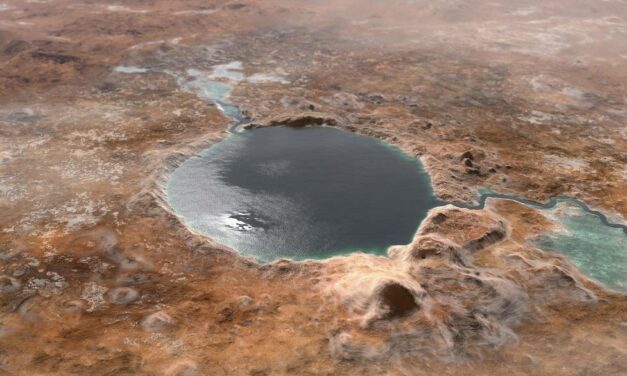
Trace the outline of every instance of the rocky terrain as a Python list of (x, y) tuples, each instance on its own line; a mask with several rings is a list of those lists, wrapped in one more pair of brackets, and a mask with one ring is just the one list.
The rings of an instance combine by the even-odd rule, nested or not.
[[(543, 202), (556, 195), (574, 196), (621, 224), (627, 214), (627, 5), (624, 1), (428, 1), (392, 0), (288, 1), (134, 0), (111, 2), (80, 0), (0, 0), (0, 374), (14, 375), (195, 375), (356, 374), (619, 375), (627, 373), (627, 298), (584, 277), (564, 257), (535, 248), (529, 240), (560, 225), (538, 211), (509, 200), (490, 199), (483, 211), (447, 206), (433, 209), (410, 244), (390, 247), (388, 257), (358, 253), (322, 261), (293, 262), (285, 259), (263, 266), (186, 228), (164, 201), (163, 184), (171, 170), (189, 156), (225, 137), (229, 122), (205, 84), (211, 78), (231, 84), (229, 102), (238, 105), (253, 126), (328, 124), (386, 140), (423, 161), (441, 200), (472, 203), (482, 187)], [(237, 69), (226, 72), (222, 65), (234, 62)]]

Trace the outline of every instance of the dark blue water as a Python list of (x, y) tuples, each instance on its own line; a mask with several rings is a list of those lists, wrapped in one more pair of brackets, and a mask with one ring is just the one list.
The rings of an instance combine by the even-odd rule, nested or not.
[(324, 258), (357, 250), (383, 254), (389, 245), (409, 243), (430, 208), (444, 204), (434, 197), (429, 177), (418, 161), (405, 155), (399, 150), (375, 139), (327, 127), (311, 127), (301, 128), (274, 127), (246, 131), (231, 136), (206, 150), (199, 156), (188, 160), (174, 171), (167, 188), (169, 202), (192, 228), (263, 263), (279, 258), (301, 259)]
[[(168, 193), (170, 203), (189, 225), (218, 241), (265, 262), (284, 257), (295, 259), (322, 258), (358, 250), (382, 254), (389, 245), (409, 242), (415, 230), (430, 208), (443, 204), (434, 198), (429, 180), (418, 161), (406, 158), (400, 151), (376, 140), (325, 128), (286, 129), (272, 128), (233, 135), (183, 164), (170, 179)], [(614, 222), (575, 198), (558, 196), (543, 204), (515, 196), (482, 191), (477, 205), (453, 204), (472, 209), (482, 209), (488, 198), (511, 199), (542, 211), (561, 224), (561, 228), (532, 240), (534, 244), (546, 251), (563, 253), (586, 275), (617, 291), (627, 291), (627, 225)], [(231, 84), (210, 80), (200, 72), (192, 69), (187, 72), (191, 79), (176, 77), (182, 87), (215, 104), (225, 115), (233, 120), (228, 132), (247, 121), (237, 106), (228, 101)], [(132, 67), (128, 73), (140, 72), (145, 69)]]

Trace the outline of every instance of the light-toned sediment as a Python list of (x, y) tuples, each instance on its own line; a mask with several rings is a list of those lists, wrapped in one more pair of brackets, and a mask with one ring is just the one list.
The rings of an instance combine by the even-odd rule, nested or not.
[[(559, 225), (529, 207), (507, 200), (489, 200), (484, 210), (472, 211), (448, 206), (432, 210), (411, 244), (391, 247), (388, 257), (357, 253), (324, 261), (256, 263), (187, 229), (165, 204), (162, 187), (169, 172), (184, 159), (227, 136), (228, 119), (207, 99), (185, 86), (190, 67), (209, 76), (214, 66), (240, 60), (244, 77), (281, 77), (275, 80), (242, 80), (232, 89), (230, 101), (241, 106), (254, 125), (325, 123), (385, 140), (423, 161), (442, 200), (473, 201), (480, 186), (541, 201), (558, 194), (576, 196), (620, 221), (627, 215), (625, 176), (627, 71), (625, 67), (625, 4), (615, 0), (572, 7), (565, 1), (536, 2), (523, 8), (514, 2), (294, 1), (128, 1), (107, 5), (70, 0), (27, 2), (3, 0), (0, 11), (0, 373), (23, 375), (44, 374), (248, 375), (305, 374), (584, 374), (620, 375), (627, 372), (627, 299), (585, 278), (562, 257), (537, 250), (527, 240)], [(117, 66), (146, 68), (135, 73), (115, 72)]]

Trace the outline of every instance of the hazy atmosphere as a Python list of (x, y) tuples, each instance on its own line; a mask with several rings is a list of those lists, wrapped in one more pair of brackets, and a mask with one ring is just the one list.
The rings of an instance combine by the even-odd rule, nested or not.
[(66, 0), (0, 0), (0, 375), (627, 375), (627, 1), (329, 0), (150, 0), (106, 1)]

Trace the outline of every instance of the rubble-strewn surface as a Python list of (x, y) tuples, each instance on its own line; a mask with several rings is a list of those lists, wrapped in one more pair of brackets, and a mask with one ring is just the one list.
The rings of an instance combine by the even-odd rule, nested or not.
[(111, 3), (80, 0), (0, 1), (0, 374), (186, 375), (355, 374), (589, 374), (627, 374), (627, 299), (583, 277), (565, 258), (536, 249), (528, 239), (560, 225), (540, 212), (513, 201), (490, 199), (485, 209), (476, 211), (447, 206), (432, 210), (411, 244), (391, 247), (388, 257), (357, 253), (324, 261), (292, 262), (286, 259), (262, 266), (185, 228), (164, 202), (162, 187), (169, 171), (187, 157), (224, 137), (229, 121), (212, 101), (229, 95), (228, 86), (208, 86), (209, 79), (232, 84), (229, 102), (240, 106), (252, 125), (326, 123), (386, 140), (423, 161), (440, 199), (473, 202), (480, 187), (542, 201), (556, 195), (576, 196), (620, 223), (627, 214), (627, 35), (627, 4), (618, 0), (572, 4), (566, 1), (387, 1), (363, 0), (315, 1), (130, 0)]

